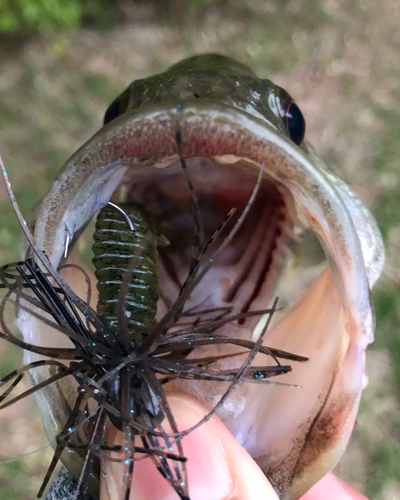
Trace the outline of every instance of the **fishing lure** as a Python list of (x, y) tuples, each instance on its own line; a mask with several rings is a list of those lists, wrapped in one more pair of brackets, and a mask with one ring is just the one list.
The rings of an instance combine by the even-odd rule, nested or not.
[(148, 334), (151, 329), (151, 323), (157, 311), (158, 289), (157, 244), (165, 244), (165, 239), (158, 235), (143, 207), (138, 204), (128, 204), (117, 206), (111, 203), (100, 210), (96, 220), (96, 228), (93, 236), (94, 242), (92, 248), (94, 256), (92, 261), (96, 269), (97, 287), (99, 294), (97, 312), (112, 325), (117, 324), (117, 316), (118, 294), (130, 261), (136, 256), (138, 262), (132, 274), (132, 278), (128, 285), (128, 291), (125, 299), (126, 307), (127, 326), (138, 334)]
[[(124, 464), (123, 482), (124, 500), (129, 499), (131, 479), (136, 460), (148, 455), (163, 476), (167, 478), (181, 500), (189, 500), (188, 485), (182, 438), (209, 419), (229, 396), (238, 382), (269, 383), (269, 378), (290, 371), (292, 366), (281, 364), (280, 359), (302, 362), (307, 359), (281, 350), (263, 346), (262, 341), (276, 307), (276, 301), (271, 309), (236, 314), (231, 308), (203, 309), (199, 306), (185, 310), (186, 301), (243, 224), (257, 194), (261, 173), (247, 205), (222, 243), (209, 260), (204, 257), (209, 247), (222, 233), (231, 218), (232, 212), (221, 223), (209, 240), (205, 244), (200, 211), (185, 164), (181, 159), (183, 169), (189, 185), (195, 229), (192, 256), (187, 277), (178, 296), (164, 316), (152, 326), (153, 313), (146, 313), (145, 327), (130, 323), (130, 288), (150, 248), (150, 262), (154, 263), (154, 234), (149, 230), (146, 240), (130, 253), (117, 285), (118, 293), (112, 292), (112, 312), (102, 311), (102, 298), (97, 312), (70, 288), (42, 250), (38, 248), (16, 204), (4, 165), (0, 162), (10, 199), (30, 245), (32, 257), (13, 265), (2, 266), (0, 279), (7, 292), (0, 307), (0, 337), (24, 349), (46, 357), (11, 372), (0, 381), (0, 385), (9, 384), (0, 397), (0, 409), (7, 407), (23, 398), (67, 377), (74, 377), (78, 387), (76, 400), (62, 431), (57, 435), (54, 455), (38, 495), (43, 494), (56, 465), (66, 450), (76, 450), (82, 458), (75, 499), (89, 495), (89, 487), (96, 496), (96, 481), (100, 473), (100, 461), (104, 464), (110, 451), (119, 453)], [(163, 385), (176, 378), (230, 382), (219, 402), (203, 419), (190, 429), (179, 431), (169, 405)], [(69, 348), (39, 347), (14, 337), (4, 319), (4, 307), (13, 296), (19, 303), (19, 307), (39, 318), (61, 335), (68, 337), (73, 345)], [(269, 318), (256, 342), (219, 335), (217, 329), (228, 323), (269, 313)], [(54, 374), (13, 398), (14, 389), (25, 375), (43, 366), (52, 366)], [(222, 344), (237, 346), (241, 351), (203, 357), (190, 356), (197, 347)], [(105, 430), (108, 420), (124, 433), (124, 446), (110, 445), (105, 442)], [(239, 369), (213, 370), (213, 364), (224, 358), (245, 354), (245, 358)], [(264, 354), (274, 361), (274, 365), (252, 366), (256, 353)], [(112, 262), (100, 264), (102, 269), (118, 267), (113, 253)], [(151, 304), (145, 300), (145, 306), (154, 311), (157, 301), (154, 293)], [(98, 231), (102, 232), (105, 225), (102, 217)], [(142, 334), (132, 339), (132, 329)], [(171, 429), (171, 433), (165, 432), (165, 421)], [(111, 224), (115, 228), (115, 212)], [(150, 286), (157, 289), (155, 280)], [(105, 256), (104, 248), (98, 255)], [(134, 440), (138, 436), (141, 446)]]

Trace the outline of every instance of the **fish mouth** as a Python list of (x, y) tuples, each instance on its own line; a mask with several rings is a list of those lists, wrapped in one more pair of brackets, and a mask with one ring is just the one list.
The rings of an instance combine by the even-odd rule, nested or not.
[[(292, 304), (288, 302), (279, 319), (265, 337), (265, 344), (307, 356), (310, 360), (279, 379), (288, 383), (290, 387), (267, 386), (239, 388), (221, 410), (220, 416), (239, 441), (258, 462), (282, 498), (297, 498), (334, 466), (344, 449), (351, 433), (364, 380), (364, 349), (372, 339), (374, 324), (369, 289), (378, 271), (368, 274), (368, 262), (374, 258), (366, 254), (355, 226), (355, 218), (348, 210), (349, 193), (316, 158), (307, 143), (298, 148), (262, 118), (233, 108), (199, 105), (186, 105), (179, 114), (174, 106), (150, 107), (123, 115), (104, 127), (69, 160), (44, 201), (35, 225), (35, 240), (57, 266), (62, 259), (67, 243), (80, 233), (99, 208), (124, 190), (129, 200), (142, 202), (152, 214), (172, 213), (163, 223), (171, 240), (171, 246), (160, 249), (160, 279), (162, 294), (158, 314), (162, 315), (176, 296), (188, 272), (193, 241), (193, 224), (187, 184), (181, 170), (180, 157), (184, 158), (199, 202), (206, 242), (232, 207), (238, 209), (234, 217), (239, 217), (247, 205), (261, 170), (262, 178), (254, 201), (243, 225), (189, 299), (186, 306), (220, 307), (233, 305), (236, 312), (249, 312), (268, 307), (284, 271), (288, 249), (295, 233), (307, 226), (318, 236), (328, 261), (312, 285)], [(222, 394), (209, 382), (192, 381), (172, 384), (169, 391), (187, 394), (212, 407)], [(256, 339), (263, 318), (251, 318), (234, 325), (225, 325), (223, 333)], [(46, 410), (41, 409), (45, 427), (55, 402), (60, 394), (47, 397)], [(21, 330), (37, 331), (30, 318), (29, 329), (19, 321)], [(182, 140), (180, 152), (175, 138), (178, 129)], [(228, 226), (216, 246), (229, 236)], [(48, 342), (37, 333), (36, 344)], [(50, 426), (55, 434), (54, 422)]]
[[(247, 307), (259, 297), (265, 303), (264, 289), (273, 289), (282, 268), (282, 255), (293, 234), (293, 227), (299, 223), (308, 226), (317, 236), (324, 250), (343, 306), (350, 321), (362, 326), (365, 346), (372, 341), (374, 324), (369, 291), (380, 272), (382, 259), (373, 266), (377, 253), (382, 252), (381, 241), (372, 236), (376, 227), (369, 213), (349, 190), (316, 156), (306, 142), (299, 148), (263, 118), (227, 106), (187, 105), (181, 113), (167, 105), (163, 108), (159, 106), (124, 114), (103, 128), (68, 160), (42, 205), (35, 227), (35, 238), (57, 266), (65, 253), (66, 242), (75, 239), (100, 207), (106, 204), (121, 184), (127, 188), (129, 199), (141, 202), (152, 211), (158, 213), (178, 207), (188, 210), (188, 189), (180, 172), (176, 132), (178, 127), (182, 137), (181, 154), (189, 166), (207, 229), (214, 231), (216, 221), (220, 221), (232, 207), (242, 210), (254, 187), (260, 168), (263, 176), (259, 194), (251, 215), (252, 232), (248, 226), (230, 247), (239, 252), (241, 246), (247, 250), (240, 259), (242, 263), (247, 259), (257, 277), (250, 289), (241, 286), (245, 281), (246, 270), (222, 287), (220, 295), (229, 301), (235, 296), (247, 295)], [(252, 262), (251, 251), (262, 253)], [(361, 220), (363, 230), (356, 227)], [(368, 237), (370, 250), (364, 243)], [(264, 285), (271, 280), (271, 288)]]

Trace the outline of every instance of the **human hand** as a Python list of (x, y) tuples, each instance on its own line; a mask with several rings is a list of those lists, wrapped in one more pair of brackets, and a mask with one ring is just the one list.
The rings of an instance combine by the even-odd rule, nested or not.
[[(182, 441), (185, 454), (188, 459), (187, 466), (188, 471), (190, 500), (279, 500), (272, 487), (259, 467), (245, 450), (235, 439), (218, 417), (213, 416), (209, 421), (187, 436)], [(177, 494), (156, 469), (149, 458), (135, 463), (135, 470), (130, 500), (177, 500)], [(364, 496), (349, 485), (332, 474), (328, 474), (299, 500), (368, 500)], [(187, 399), (170, 396), (169, 402), (180, 429), (188, 428), (195, 424), (206, 414), (206, 410), (195, 402)], [(99, 500), (119, 498), (117, 492), (121, 474), (121, 464), (113, 461), (110, 465), (109, 476), (113, 479), (107, 483), (108, 494), (103, 484)], [(111, 440), (118, 439), (115, 432), (107, 438)]]

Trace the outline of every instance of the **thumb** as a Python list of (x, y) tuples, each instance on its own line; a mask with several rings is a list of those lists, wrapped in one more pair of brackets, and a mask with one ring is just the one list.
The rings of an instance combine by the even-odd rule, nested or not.
[[(260, 500), (279, 500), (274, 491), (259, 467), (245, 450), (235, 439), (218, 417), (214, 415), (210, 420), (182, 439), (183, 452), (187, 458), (187, 465), (190, 500)], [(135, 462), (135, 467), (130, 498), (137, 500), (178, 500), (177, 494), (167, 480), (161, 476), (150, 459), (146, 458)], [(184, 430), (194, 425), (206, 415), (209, 411), (194, 401), (186, 398), (171, 396), (168, 401), (178, 425), (179, 430)], [(121, 482), (123, 467), (120, 463), (112, 462), (108, 464), (108, 475), (107, 486), (102, 481), (100, 500), (118, 500), (118, 486)], [(122, 441), (121, 436), (117, 436), (117, 431), (113, 430), (108, 434), (108, 443)]]

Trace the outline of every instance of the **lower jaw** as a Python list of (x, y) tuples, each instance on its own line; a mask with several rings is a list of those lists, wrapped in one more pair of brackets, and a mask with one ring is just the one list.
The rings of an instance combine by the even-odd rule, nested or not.
[[(361, 376), (364, 370), (362, 357), (351, 341), (340, 299), (330, 272), (327, 268), (289, 312), (284, 316), (267, 332), (264, 345), (290, 351), (308, 357), (309, 361), (299, 364), (293, 363), (291, 372), (264, 386), (239, 384), (218, 414), (236, 438), (257, 462), (282, 498), (298, 498), (335, 466), (346, 446), (353, 429), (360, 393)], [(210, 382), (178, 380), (166, 386), (166, 391), (176, 395), (184, 395), (196, 399), (209, 408), (215, 406), (227, 385)], [(236, 369), (243, 359), (235, 359)], [(235, 334), (233, 326), (227, 334)], [(218, 368), (228, 368), (221, 363)], [(204, 356), (212, 353), (203, 351)]]

